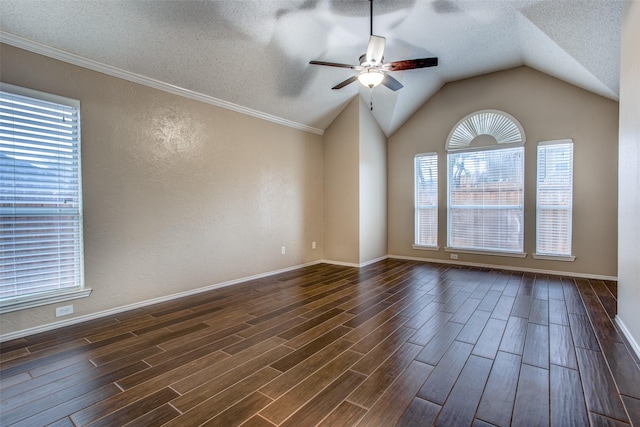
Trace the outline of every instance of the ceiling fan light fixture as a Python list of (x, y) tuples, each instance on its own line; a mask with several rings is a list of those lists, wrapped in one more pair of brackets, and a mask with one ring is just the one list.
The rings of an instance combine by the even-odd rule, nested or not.
[(366, 53), (360, 56), (359, 61), (359, 65), (354, 65), (322, 61), (310, 61), (310, 64), (344, 68), (355, 70), (356, 74), (341, 82), (330, 89), (335, 90), (340, 89), (358, 80), (362, 85), (371, 89), (381, 84), (394, 92), (404, 87), (400, 82), (391, 76), (390, 72), (417, 69), (436, 66), (438, 65), (438, 57), (401, 60), (383, 64), (386, 39), (387, 38), (373, 34), (373, 0), (369, 0), (370, 4), (370, 36)]
[(385, 75), (383, 71), (375, 69), (367, 69), (363, 71), (358, 75), (358, 81), (364, 86), (372, 89), (374, 87), (380, 84), (383, 80)]

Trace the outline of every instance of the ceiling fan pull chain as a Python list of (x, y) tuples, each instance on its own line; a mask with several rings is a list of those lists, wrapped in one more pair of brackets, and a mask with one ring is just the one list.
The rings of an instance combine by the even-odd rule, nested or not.
[(370, 110), (373, 111), (373, 105), (372, 101), (373, 93), (373, 88), (370, 88)]

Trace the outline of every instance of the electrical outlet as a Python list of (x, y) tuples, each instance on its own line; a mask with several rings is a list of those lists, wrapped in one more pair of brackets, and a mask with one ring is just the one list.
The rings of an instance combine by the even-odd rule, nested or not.
[(281, 248), (281, 254), (284, 255), (286, 254), (286, 248), (287, 247), (283, 246)]
[(57, 307), (55, 310), (55, 316), (57, 317), (66, 316), (74, 313), (73, 305), (66, 305), (68, 306)]
[(450, 254), (450, 258), (454, 260), (457, 260), (458, 258), (458, 254)]
[(311, 247), (312, 249), (316, 249), (316, 242), (314, 242), (316, 241), (312, 242)]

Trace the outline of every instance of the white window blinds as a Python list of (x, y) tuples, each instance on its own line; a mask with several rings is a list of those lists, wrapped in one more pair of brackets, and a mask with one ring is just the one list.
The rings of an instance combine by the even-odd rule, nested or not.
[(7, 85), (3, 85), (0, 99), (0, 302), (37, 295), (82, 288), (82, 243), (79, 124), (79, 102), (55, 97), (56, 102), (19, 95)]
[(524, 147), (520, 147), (448, 153), (448, 247), (469, 250), (516, 253), (523, 253), (524, 183)]
[(537, 196), (536, 227), (537, 231), (536, 250), (536, 255), (565, 256), (571, 256), (572, 220), (573, 166), (573, 144), (571, 140), (563, 140), (540, 143), (537, 149)]
[(415, 246), (437, 247), (438, 209), (438, 186), (437, 153), (415, 155), (414, 165), (415, 205)]

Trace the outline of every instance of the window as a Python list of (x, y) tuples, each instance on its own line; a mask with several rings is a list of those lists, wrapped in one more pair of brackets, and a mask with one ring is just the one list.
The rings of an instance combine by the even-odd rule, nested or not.
[(573, 161), (573, 145), (572, 140), (540, 142), (537, 149), (537, 192), (536, 225), (537, 233), (535, 258), (553, 257), (574, 260), (575, 258), (571, 256), (572, 220)]
[(85, 296), (91, 291), (83, 289), (82, 217), (80, 175), (79, 102), (8, 85), (3, 83), (0, 90), (0, 310), (4, 312)]
[(414, 161), (415, 215), (415, 243), (414, 248), (420, 249), (425, 248), (437, 248), (438, 208), (438, 186), (437, 153), (417, 154)]
[(447, 211), (447, 250), (489, 253), (511, 256), (524, 257), (524, 134), (520, 125), (515, 119), (505, 113), (491, 110), (485, 110), (467, 116), (454, 127), (447, 141), (448, 178)]

